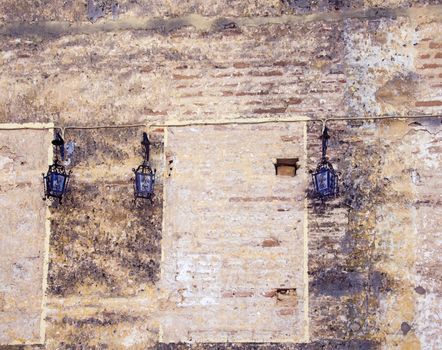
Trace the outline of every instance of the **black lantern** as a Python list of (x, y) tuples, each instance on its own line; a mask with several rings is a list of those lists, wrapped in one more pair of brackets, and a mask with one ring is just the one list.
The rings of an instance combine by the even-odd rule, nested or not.
[(316, 193), (321, 199), (338, 195), (338, 177), (334, 170), (332, 165), (327, 159), (326, 154), (328, 143), (329, 136), (327, 127), (325, 127), (322, 136), (320, 137), (322, 140), (322, 157), (321, 161), (318, 165), (314, 174), (313, 172), (313, 180)]
[(57, 198), (61, 204), (63, 195), (67, 192), (70, 174), (70, 173), (66, 172), (65, 168), (60, 162), (58, 156), (58, 152), (60, 153), (61, 161), (64, 161), (64, 141), (60, 134), (56, 132), (56, 136), (52, 143), (56, 149), (56, 153), (54, 163), (48, 167), (47, 175), (43, 174), (44, 191), (45, 199), (53, 198)]
[(136, 169), (132, 169), (135, 175), (134, 184), (134, 192), (135, 200), (138, 198), (148, 199), (152, 201), (152, 198), (154, 191), (155, 176), (156, 170), (152, 170), (149, 163), (150, 143), (147, 134), (143, 132), (143, 139), (141, 143), (144, 148), (144, 162)]

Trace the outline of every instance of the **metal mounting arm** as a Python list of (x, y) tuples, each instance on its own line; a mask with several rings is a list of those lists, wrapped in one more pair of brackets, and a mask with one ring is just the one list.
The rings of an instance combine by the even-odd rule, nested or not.
[(143, 139), (141, 143), (144, 146), (145, 150), (145, 161), (148, 162), (149, 162), (150, 150), (150, 142), (149, 140), (146, 132), (143, 132)]
[(328, 141), (330, 138), (329, 134), (328, 133), (328, 128), (325, 126), (322, 134), (320, 138), (322, 139), (322, 159), (325, 160), (326, 158), (326, 154), (328, 145)]
[[(53, 145), (58, 149), (59, 149), (61, 160), (64, 160), (64, 144), (65, 144), (64, 140), (59, 132), (57, 132), (53, 141), (52, 140), (52, 145)], [(57, 158), (56, 159), (57, 161)]]

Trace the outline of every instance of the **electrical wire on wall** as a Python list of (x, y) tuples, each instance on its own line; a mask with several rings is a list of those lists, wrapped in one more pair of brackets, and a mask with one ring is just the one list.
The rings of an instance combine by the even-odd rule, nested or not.
[(404, 116), (395, 116), (381, 115), (383, 116), (359, 117), (337, 117), (313, 119), (306, 117), (300, 117), (295, 119), (273, 118), (255, 120), (239, 119), (235, 120), (213, 121), (199, 121), (171, 123), (143, 123), (131, 124), (109, 125), (102, 125), (80, 126), (73, 125), (63, 126), (58, 126), (48, 123), (44, 125), (36, 125), (31, 123), (2, 125), (0, 123), (0, 130), (43, 130), (58, 129), (64, 134), (65, 130), (107, 129), (130, 128), (156, 128), (179, 127), (200, 126), (223, 125), (239, 125), (243, 124), (252, 125), (257, 124), (280, 123), (313, 122), (321, 122), (325, 126), (330, 121), (357, 121), (392, 120), (408, 120), (419, 119), (442, 118), (442, 115), (426, 115)]

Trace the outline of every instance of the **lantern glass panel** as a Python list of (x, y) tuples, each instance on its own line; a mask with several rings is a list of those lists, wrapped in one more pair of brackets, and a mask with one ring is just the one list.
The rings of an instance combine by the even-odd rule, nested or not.
[(330, 174), (330, 192), (334, 194), (337, 194), (337, 176), (334, 172)]
[(152, 174), (146, 173), (142, 173), (138, 172), (137, 174), (136, 172), (136, 190), (138, 195), (142, 197), (148, 197), (153, 193), (153, 189), (154, 175)]
[(47, 178), (46, 177), (47, 183), (47, 187), (50, 195), (58, 197), (60, 197), (64, 194), (65, 190), (66, 180), (67, 175), (54, 172), (51, 172)]
[(328, 169), (324, 169), (322, 170), (316, 174), (316, 183), (317, 191), (319, 192), (323, 192), (328, 190), (330, 186), (330, 172)]
[(337, 195), (338, 190), (337, 185), (337, 176), (332, 168), (327, 165), (323, 165), (317, 172), (313, 174), (313, 177), (315, 189), (318, 195), (323, 198), (328, 196), (332, 196)]

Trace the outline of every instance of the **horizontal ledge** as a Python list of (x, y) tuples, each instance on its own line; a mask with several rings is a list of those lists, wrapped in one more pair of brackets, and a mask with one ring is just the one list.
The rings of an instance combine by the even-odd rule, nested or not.
[(36, 122), (38, 123), (0, 123), (0, 130), (20, 130), (24, 129), (33, 130), (37, 130), (54, 129), (54, 123), (40, 123)]
[[(215, 126), (228, 126), (243, 125), (266, 124), (275, 123), (320, 122), (325, 123), (329, 121), (358, 121), (391, 120), (407, 120), (433, 118), (442, 118), (442, 114), (424, 115), (382, 115), (362, 117), (352, 116), (343, 116), (324, 118), (313, 118), (305, 116), (296, 116), (292, 118), (275, 118), (270, 114), (266, 117), (257, 119), (253, 118), (246, 118), (228, 119), (216, 121), (205, 121), (201, 120), (187, 121), (173, 121), (162, 123), (149, 122), (138, 124), (104, 125), (78, 126), (74, 125), (62, 126), (57, 126), (52, 123), (34, 123), (12, 124), (0, 124), (0, 131), (5, 130), (10, 130), (33, 129), (37, 130), (44, 129), (61, 129), (63, 134), (65, 130), (81, 130), (102, 129), (111, 128), (109, 129), (128, 128), (145, 128), (150, 129), (155, 128), (159, 129), (164, 128), (182, 127)], [(151, 130), (154, 132), (159, 130)]]

